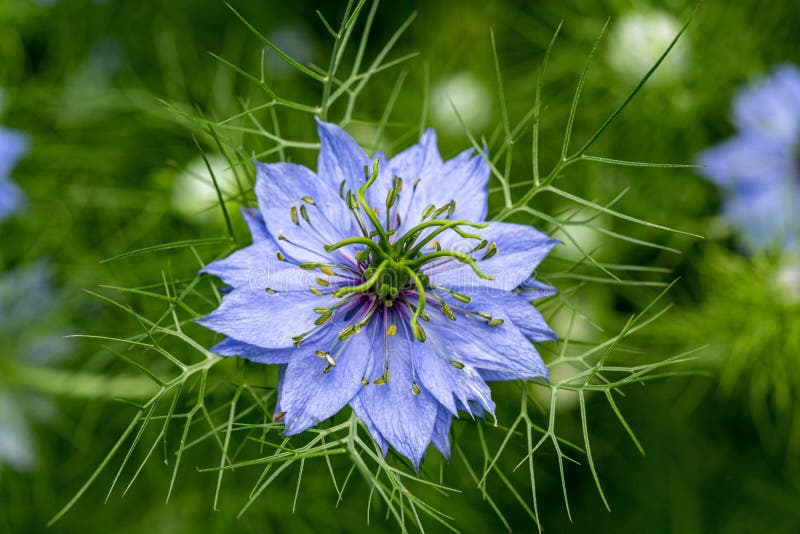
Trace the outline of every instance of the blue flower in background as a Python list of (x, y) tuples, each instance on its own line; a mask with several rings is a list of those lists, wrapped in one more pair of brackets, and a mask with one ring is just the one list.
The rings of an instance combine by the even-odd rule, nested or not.
[(211, 350), (222, 355), (237, 355), (256, 362), (280, 365), (277, 417), (283, 417), (287, 436), (299, 433), (332, 416), (349, 404), (386, 454), (389, 444), (418, 467), (431, 441), (447, 457), (451, 419), (461, 410), (476, 417), (495, 410), (486, 381), (548, 378), (547, 368), (531, 342), (557, 339), (530, 301), (554, 293), (554, 289), (534, 279), (531, 273), (557, 242), (530, 226), (486, 221), (489, 167), (482, 156), (466, 151), (443, 163), (432, 129), (426, 132), (418, 143), (389, 160), (379, 153), (373, 162), (348, 134), (335, 125), (318, 122), (321, 147), (317, 173), (294, 163), (257, 164), (258, 211), (244, 211), (254, 243), (202, 270), (219, 277), (231, 287), (216, 310), (198, 322), (228, 337)]
[(24, 196), (20, 189), (13, 183), (9, 180), (9, 174), (19, 159), (24, 153), (27, 147), (27, 142), (25, 136), (17, 132), (0, 128), (0, 221), (4, 220), (19, 208), (24, 201)]
[[(3, 342), (3, 355), (0, 364), (0, 468), (5, 464), (19, 471), (26, 471), (33, 468), (36, 461), (32, 427), (33, 422), (48, 422), (56, 409), (48, 399), (32, 394), (14, 383), (13, 376), (30, 366), (38, 366), (51, 363), (66, 354), (67, 346), (63, 338), (66, 327), (51, 281), (52, 276), (50, 267), (41, 261), (0, 274), (0, 338)], [(5, 381), (10, 375), (12, 379), (11, 384)]]
[(771, 75), (741, 90), (734, 100), (734, 121), (738, 133), (732, 138), (702, 153), (698, 162), (705, 167), (701, 172), (725, 191), (725, 215), (742, 232), (746, 244), (754, 250), (763, 249), (773, 245), (780, 245), (787, 248), (796, 248), (800, 242), (800, 71), (795, 67), (787, 64), (777, 67)]

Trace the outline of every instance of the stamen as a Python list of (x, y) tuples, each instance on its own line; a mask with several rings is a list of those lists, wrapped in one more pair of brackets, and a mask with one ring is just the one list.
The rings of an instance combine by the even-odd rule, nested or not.
[(301, 200), (306, 203), (311, 205), (315, 205), (315, 201), (309, 196), (306, 195), (306, 196), (301, 197)]
[(290, 210), (290, 216), (292, 221), (295, 225), (299, 225), (298, 211), (296, 206), (293, 205)]
[(286, 259), (282, 252), (280, 251), (276, 251), (276, 256), (279, 261), (286, 261)]
[(498, 251), (495, 242), (491, 242), (488, 246), (487, 252), (484, 255), (482, 259), (485, 260), (490, 258), (497, 254)]
[(444, 291), (448, 293), (455, 299), (461, 302), (465, 303), (469, 303), (473, 300), (470, 297), (450, 289), (439, 286), (432, 286), (433, 289)]
[(485, 323), (489, 326), (498, 326), (503, 324), (505, 320), (501, 319), (492, 319)]
[(329, 311), (324, 312), (320, 317), (315, 320), (315, 325), (319, 326), (327, 322), (331, 319), (332, 315), (332, 310), (327, 310)]
[(387, 336), (395, 336), (397, 331), (397, 327), (396, 324), (391, 324), (387, 329), (386, 334), (387, 332)]
[(310, 221), (307, 210), (305, 205), (301, 205), (299, 209), (301, 216), (306, 222), (310, 224)]
[(454, 368), (459, 369), (459, 370), (465, 368), (465, 366), (462, 362), (454, 360), (451, 360), (450, 362)]
[(421, 390), (419, 386), (418, 386), (416, 382), (415, 381), (412, 385), (412, 386), (411, 390), (414, 395), (419, 395), (421, 394)]

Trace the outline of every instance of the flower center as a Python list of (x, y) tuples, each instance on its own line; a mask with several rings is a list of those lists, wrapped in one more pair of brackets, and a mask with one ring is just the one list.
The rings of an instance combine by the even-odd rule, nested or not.
[[(470, 298), (448, 289), (430, 286), (430, 280), (425, 271), (452, 262), (468, 265), (477, 276), (489, 280), (493, 279), (478, 268), (475, 259), (486, 259), (497, 253), (497, 246), (476, 234), (467, 232), (463, 228), (486, 228), (488, 225), (462, 220), (452, 220), (456, 205), (451, 201), (442, 206), (429, 205), (423, 210), (419, 223), (399, 235), (401, 215), (398, 211), (398, 200), (403, 190), (403, 179), (395, 176), (385, 199), (385, 222), (379, 221), (379, 211), (368, 204), (366, 193), (379, 176), (377, 159), (371, 172), (365, 165), (365, 182), (355, 194), (345, 188), (345, 181), (341, 184), (340, 195), (355, 218), (362, 235), (348, 238), (324, 247), (329, 253), (349, 245), (360, 245), (364, 247), (355, 254), (355, 264), (350, 266), (303, 264), (301, 268), (327, 270), (331, 267), (346, 269), (350, 274), (349, 283), (332, 291), (332, 295), (340, 300), (330, 308), (319, 308), (318, 326), (330, 320), (335, 310), (347, 305), (355, 320), (341, 332), (340, 338), (345, 339), (360, 330), (378, 309), (397, 305), (410, 314), (409, 324), (414, 337), (420, 341), (425, 341), (425, 333), (418, 320), (429, 320), (424, 310), (430, 302), (451, 320), (455, 317), (446, 302), (433, 289), (448, 293), (461, 302), (470, 302)], [(437, 238), (447, 231), (455, 232), (468, 243), (471, 239), (475, 243), (468, 252), (443, 249)], [(292, 208), (292, 220), (299, 224), (296, 208)], [(410, 194), (415, 195), (418, 179), (412, 183)], [(301, 206), (300, 216), (308, 222), (308, 217)], [(313, 286), (310, 290), (316, 294), (324, 294)], [(305, 334), (296, 338), (297, 343), (302, 341)], [(313, 206), (313, 199), (302, 199)]]

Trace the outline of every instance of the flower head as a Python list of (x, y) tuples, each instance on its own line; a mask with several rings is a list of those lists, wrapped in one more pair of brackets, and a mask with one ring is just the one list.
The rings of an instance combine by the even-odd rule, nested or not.
[(26, 138), (20, 133), (6, 129), (0, 128), (0, 221), (4, 220), (17, 210), (25, 200), (22, 191), (9, 179), (9, 174), (19, 159), (25, 152), (27, 145)]
[(348, 134), (335, 125), (318, 122), (321, 147), (317, 173), (294, 163), (256, 164), (259, 211), (245, 211), (254, 244), (204, 268), (232, 287), (216, 310), (199, 323), (228, 337), (211, 350), (223, 355), (237, 355), (257, 362), (281, 364), (277, 413), (282, 413), (287, 435), (296, 434), (328, 418), (349, 404), (385, 453), (390, 445), (418, 466), (430, 442), (448, 456), (451, 418), (461, 411), (480, 416), (495, 409), (486, 381), (547, 378), (547, 369), (531, 342), (557, 338), (529, 301), (555, 292), (530, 274), (557, 242), (530, 226), (486, 221), (489, 168), (483, 156), (466, 151), (445, 163), (439, 155), (433, 130), (426, 131), (419, 143), (390, 159), (379, 153), (372, 161)]
[(789, 64), (779, 67), (769, 76), (741, 90), (734, 100), (734, 122), (738, 132), (734, 137), (702, 153), (699, 159), (700, 164), (705, 166), (702, 173), (726, 192), (725, 213), (728, 220), (742, 232), (747, 245), (755, 250), (778, 244), (788, 248), (797, 248), (800, 243), (800, 148), (800, 70)]

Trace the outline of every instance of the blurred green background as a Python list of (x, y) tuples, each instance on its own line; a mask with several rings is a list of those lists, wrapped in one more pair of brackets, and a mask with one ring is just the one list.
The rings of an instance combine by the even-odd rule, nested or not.
[[(137, 325), (80, 290), (104, 284), (135, 286), (158, 283), (164, 270), (188, 274), (198, 267), (184, 256), (143, 256), (134, 261), (105, 264), (97, 261), (146, 245), (224, 235), (224, 222), (213, 195), (198, 185), (206, 174), (192, 138), (193, 125), (173, 110), (199, 113), (216, 120), (231, 116), (258, 94), (253, 85), (207, 53), (212, 52), (257, 73), (262, 46), (222, 2), (193, 0), (150, 1), (0, 0), (0, 125), (26, 133), (30, 148), (11, 176), (29, 198), (25, 210), (0, 224), (0, 268), (6, 281), (0, 364), (0, 439), (17, 439), (29, 453), (24, 459), (0, 458), (0, 531), (39, 532), (93, 471), (128, 423), (130, 408), (112, 397), (147, 387), (96, 343), (61, 337), (66, 333), (129, 335)], [(566, 516), (557, 467), (546, 460), (538, 472), (539, 510), (545, 530), (633, 532), (797, 532), (800, 527), (800, 427), (796, 419), (800, 309), (796, 304), (776, 304), (769, 290), (779, 258), (744, 258), (719, 217), (719, 193), (692, 170), (580, 165), (570, 169), (560, 186), (584, 198), (605, 202), (630, 187), (616, 208), (634, 217), (707, 236), (704, 241), (638, 227), (630, 235), (683, 251), (677, 254), (587, 231), (582, 243), (606, 262), (667, 268), (681, 279), (669, 296), (676, 306), (641, 343), (648, 353), (663, 357), (708, 344), (700, 359), (683, 367), (702, 372), (629, 389), (620, 405), (647, 453), (641, 456), (604, 403), (588, 401), (594, 458), (612, 511), (606, 512), (588, 469), (567, 466), (567, 483), (572, 521)], [(407, 133), (419, 120), (422, 89), (430, 81), (428, 123), (437, 129), (444, 157), (470, 146), (459, 123), (449, 112), (448, 96), (461, 108), (472, 130), (491, 141), (502, 131), (489, 29), (494, 30), (510, 116), (518, 120), (531, 109), (541, 59), (557, 25), (564, 20), (545, 81), (540, 153), (546, 168), (556, 160), (575, 83), (593, 42), (608, 16), (612, 19), (588, 78), (576, 120), (574, 140), (585, 140), (615, 108), (695, 9), (694, 2), (577, 1), (417, 2), (383, 0), (378, 11), (367, 55), (374, 54), (414, 10), (417, 17), (392, 54), (421, 53), (403, 66), (408, 74), (385, 132), (374, 130), (396, 81), (398, 68), (377, 75), (360, 101), (348, 130), (362, 142), (393, 153), (414, 141)], [(800, 63), (800, 10), (795, 0), (768, 2), (703, 2), (671, 58), (591, 152), (623, 160), (692, 163), (697, 153), (731, 134), (730, 102), (736, 88), (784, 61)], [(193, 469), (215, 464), (218, 454), (197, 449), (188, 459), (170, 503), (164, 504), (172, 467), (152, 460), (123, 499), (119, 489), (103, 504), (114, 470), (106, 471), (51, 532), (302, 532), (393, 531), (396, 527), (377, 512), (366, 526), (366, 489), (357, 489), (336, 509), (336, 494), (323, 471), (305, 475), (299, 506), (292, 514), (293, 480), (272, 488), (240, 519), (234, 518), (250, 486), (233, 477), (224, 487), (218, 511), (211, 511), (216, 476)], [(337, 2), (231, 2), (248, 21), (305, 64), (327, 65), (330, 39), (314, 10), (337, 22), (345, 7)], [(657, 293), (644, 288), (587, 284), (580, 299), (591, 322), (612, 332)], [(467, 490), (440, 503), (463, 532), (501, 531), (503, 526), (463, 472), (454, 472), (449, 482)], [(317, 89), (269, 52), (265, 60), (267, 81), (294, 100), (318, 102)], [(511, 494), (494, 485), (491, 494), (515, 531), (532, 532), (536, 528)], [(286, 136), (314, 142), (313, 121), (290, 123)], [(625, 36), (625, 20), (633, 27), (658, 12), (650, 37)], [(748, 338), (748, 326), (778, 317), (791, 327), (760, 330), (761, 339)], [(566, 406), (561, 420), (567, 435), (580, 431), (578, 408)], [(576, 260), (576, 251), (565, 244), (544, 267)], [(530, 176), (530, 160), (520, 152), (511, 176)], [(776, 404), (771, 397), (779, 380), (790, 400)], [(626, 222), (600, 219), (609, 231), (627, 231)], [(563, 207), (552, 198), (536, 207), (553, 213)], [(589, 342), (598, 334), (586, 321), (579, 335)], [(313, 165), (315, 153), (298, 151), (293, 158)], [(33, 311), (18, 306), (33, 299), (34, 290), (41, 293)], [(40, 281), (27, 291), (22, 272)], [(466, 440), (475, 436), (464, 426), (455, 429)], [(554, 317), (557, 332), (566, 328), (564, 318)], [(214, 144), (203, 141), (206, 153), (216, 152)], [(770, 374), (765, 367), (793, 370)]]

